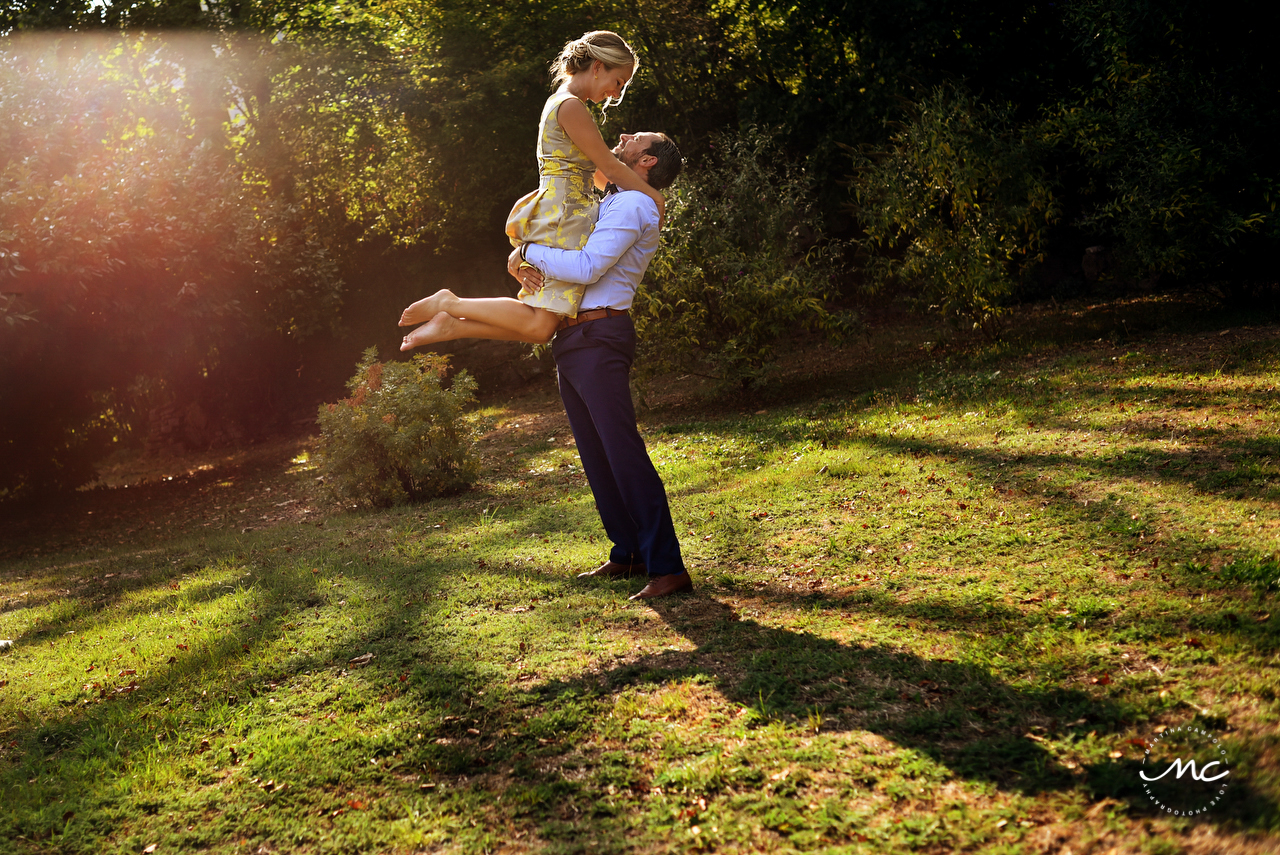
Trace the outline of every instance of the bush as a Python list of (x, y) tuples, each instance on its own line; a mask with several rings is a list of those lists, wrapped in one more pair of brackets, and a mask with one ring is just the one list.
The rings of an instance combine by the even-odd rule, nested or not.
[(437, 354), (416, 354), (410, 362), (378, 362), (376, 348), (370, 348), (347, 384), (351, 397), (320, 407), (319, 417), (321, 429), (320, 466), (334, 495), (363, 505), (383, 506), (421, 500), (464, 489), (474, 482), (479, 464), (472, 450), (472, 430), (462, 415), (464, 407), (473, 400), (476, 383), (464, 370), (456, 373), (448, 390), (440, 384), (448, 365), (448, 358)]
[(957, 88), (940, 87), (914, 106), (913, 116), (893, 138), (887, 150), (854, 159), (861, 166), (854, 183), (859, 215), (872, 246), (881, 252), (868, 263), (869, 284), (874, 290), (896, 282), (911, 288), (925, 306), (955, 321), (963, 321), (991, 332), (1021, 273), (1031, 264), (1042, 259), (1048, 228), (1058, 218), (1059, 206), (1044, 168), (1045, 146), (1031, 129), (1015, 124), (1010, 106), (985, 104)]
[(668, 198), (663, 242), (651, 264), (633, 307), (644, 357), (641, 363), (645, 374), (706, 367), (717, 380), (746, 384), (760, 377), (775, 348), (806, 327), (837, 336), (847, 328), (847, 319), (828, 310), (827, 301), (835, 295), (836, 260), (840, 246), (824, 241), (821, 220), (813, 205), (812, 181), (804, 170), (788, 162), (767, 137), (754, 129), (743, 134), (716, 137), (715, 156), (683, 177)]

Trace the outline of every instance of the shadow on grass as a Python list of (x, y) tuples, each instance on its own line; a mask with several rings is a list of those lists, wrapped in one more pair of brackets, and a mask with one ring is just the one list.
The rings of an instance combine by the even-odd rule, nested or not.
[[(1090, 539), (1119, 550), (1137, 550), (1163, 557), (1165, 567), (1183, 563), (1208, 548), (1188, 535), (1165, 533), (1163, 540), (1150, 539), (1157, 533), (1148, 511), (1134, 503), (1121, 503), (1120, 498), (1106, 502), (1075, 497), (1069, 490), (1076, 484), (1093, 480), (1122, 484), (1135, 476), (1159, 484), (1174, 484), (1219, 497), (1221, 501), (1271, 501), (1280, 496), (1280, 485), (1272, 485), (1272, 472), (1259, 472), (1245, 463), (1253, 457), (1242, 452), (1229, 458), (1193, 450), (1148, 450), (1128, 452), (1113, 456), (1096, 455), (1081, 457), (1063, 452), (1001, 451), (918, 437), (903, 438), (863, 433), (856, 441), (895, 455), (933, 456), (961, 461), (983, 473), (992, 487), (1024, 501), (1039, 497), (1047, 514), (1065, 525), (1073, 526)], [(1258, 441), (1267, 446), (1274, 441), (1269, 436)], [(1219, 464), (1225, 460), (1234, 466), (1223, 469)], [(1065, 486), (1056, 482), (1060, 479), (1071, 481)]]
[[(1084, 739), (1088, 731), (1112, 734), (1131, 721), (1124, 703), (1074, 690), (1012, 685), (979, 666), (930, 658), (882, 646), (845, 643), (742, 619), (728, 606), (703, 594), (657, 601), (654, 610), (697, 649), (648, 654), (614, 668), (542, 683), (512, 684), (501, 668), (472, 655), (466, 627), (440, 620), (446, 609), (499, 615), (458, 592), (463, 575), (534, 579), (561, 594), (593, 588), (516, 564), (481, 568), (456, 551), (429, 561), (396, 557), (342, 565), (343, 571), (389, 601), (377, 614), (311, 650), (289, 651), (282, 639), (300, 611), (338, 606), (305, 568), (258, 570), (257, 620), (234, 626), (112, 700), (75, 700), (59, 720), (31, 721), (5, 733), (27, 759), (0, 774), (0, 796), (9, 808), (0, 837), (57, 843), (96, 838), (103, 823), (146, 824), (167, 810), (190, 810), (214, 797), (220, 809), (199, 826), (168, 838), (176, 846), (193, 850), (240, 839), (277, 848), (285, 838), (305, 847), (327, 834), (360, 836), (343, 816), (354, 794), (375, 791), (484, 846), (484, 835), (514, 822), (564, 851), (623, 851), (633, 847), (638, 800), (611, 796), (610, 781), (635, 778), (644, 757), (610, 758), (582, 749), (579, 740), (627, 689), (704, 676), (732, 703), (753, 709), (757, 720), (802, 728), (812, 712), (823, 716), (823, 731), (868, 731), (942, 763), (956, 777), (1026, 794), (1066, 791), (1127, 799), (1135, 809), (1148, 809), (1130, 764), (1105, 762), (1068, 770), (1046, 750), (1040, 739)], [(183, 771), (177, 790), (133, 796), (128, 780), (134, 760), (158, 753)], [(245, 758), (244, 742), (253, 736), (236, 723), (248, 705), (258, 717), (273, 709), (294, 722)], [(1255, 827), (1276, 812), (1273, 804), (1243, 787), (1249, 809), (1199, 819)], [(528, 615), (528, 634), (551, 639), (573, 616), (546, 604)], [(941, 625), (961, 625), (975, 616), (965, 607), (930, 603), (927, 617)], [(360, 721), (393, 704), (392, 726), (360, 727)], [(264, 795), (256, 780), (290, 782), (289, 792)], [(386, 848), (375, 831), (366, 830), (366, 852)], [(440, 602), (430, 595), (448, 579), (454, 598)], [(373, 662), (358, 671), (347, 660), (374, 652)], [(279, 651), (265, 662), (250, 655), (267, 644)], [(440, 783), (437, 790), (421, 791), (418, 777)], [(369, 821), (397, 822), (395, 815), (370, 815)], [(64, 803), (80, 806), (69, 819)]]
[[(1124, 800), (1137, 814), (1156, 814), (1141, 786), (1139, 761), (1106, 759), (1069, 768), (1044, 748), (1046, 740), (1080, 743), (1130, 727), (1132, 711), (1121, 701), (1097, 697), (1075, 689), (1012, 685), (981, 667), (943, 659), (930, 659), (884, 646), (850, 644), (743, 620), (730, 606), (702, 593), (651, 602), (652, 607), (672, 629), (696, 645), (696, 649), (647, 655), (591, 678), (548, 683), (540, 692), (549, 702), (586, 696), (616, 696), (630, 687), (652, 687), (704, 676), (731, 702), (753, 710), (757, 722), (779, 721), (799, 729), (821, 720), (821, 732), (868, 731), (933, 759), (957, 777), (1029, 795), (1073, 789), (1091, 799), (1110, 797)], [(1271, 828), (1280, 817), (1276, 803), (1245, 780), (1236, 782), (1231, 804), (1216, 813), (1199, 817), (1194, 821), (1252, 830)]]
[[(468, 713), (470, 699), (485, 693), (472, 661), (437, 653), (448, 634), (434, 632), (431, 615), (438, 607), (420, 593), (439, 578), (438, 569), (418, 567), (382, 587), (382, 619), (338, 628), (327, 642), (302, 651), (286, 643), (294, 622), (311, 609), (342, 609), (337, 596), (317, 592), (317, 580), (309, 568), (255, 565), (255, 601), (223, 616), (225, 623), (204, 626), (204, 636), (188, 645), (175, 627), (172, 657), (114, 675), (110, 666), (82, 678), (94, 685), (56, 687), (53, 714), (19, 711), (15, 720), (0, 723), (4, 753), (0, 773), (0, 839), (37, 852), (54, 843), (76, 852), (88, 841), (100, 843), (142, 827), (163, 810), (196, 810), (205, 820), (185, 833), (175, 829), (179, 851), (204, 849), (247, 838), (265, 841), (306, 835), (315, 803), (340, 814), (346, 793), (373, 786), (386, 777), (393, 789), (421, 796), (416, 787), (388, 775), (386, 760), (402, 749), (382, 733), (351, 734), (329, 722), (354, 719), (395, 699), (411, 699), (405, 715), (432, 737), (459, 729), (447, 721), (449, 713)], [(174, 621), (194, 626), (192, 605), (212, 605), (235, 590), (215, 583), (199, 587)], [(433, 743), (430, 763), (460, 771), (479, 761), (472, 751)], [(273, 817), (258, 813), (265, 797), (257, 781), (269, 778), (293, 784), (294, 794), (269, 800), (284, 810)], [(251, 732), (240, 722), (263, 715), (272, 735), (256, 757), (242, 748)], [(372, 583), (387, 573), (385, 566), (346, 561), (341, 568), (349, 579)], [(154, 789), (135, 779), (171, 775), (178, 787)], [(376, 664), (360, 670), (350, 660), (374, 652)], [(48, 628), (24, 638), (24, 644), (46, 644)], [(100, 650), (84, 657), (113, 663), (110, 652)], [(280, 715), (299, 724), (278, 731)], [(329, 738), (328, 729), (343, 733), (343, 740)], [(217, 793), (212, 810), (200, 807)], [(295, 691), (305, 696), (291, 709)]]

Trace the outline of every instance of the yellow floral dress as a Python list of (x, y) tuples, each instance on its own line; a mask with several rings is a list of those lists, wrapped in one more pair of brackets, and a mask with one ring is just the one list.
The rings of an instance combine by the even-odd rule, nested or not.
[[(549, 98), (542, 113), (538, 142), (539, 187), (516, 202), (507, 220), (506, 231), (514, 247), (525, 242), (569, 250), (579, 250), (584, 247), (595, 225), (598, 204), (591, 190), (596, 166), (571, 140), (558, 121), (558, 110), (565, 101), (576, 96), (560, 90)], [(547, 277), (540, 291), (533, 293), (521, 288), (519, 299), (528, 305), (570, 317), (577, 316), (585, 286)]]

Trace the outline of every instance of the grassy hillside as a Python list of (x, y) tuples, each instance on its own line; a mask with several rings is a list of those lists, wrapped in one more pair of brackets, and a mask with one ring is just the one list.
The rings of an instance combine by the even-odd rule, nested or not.
[[(626, 600), (641, 582), (580, 583), (574, 575), (603, 561), (607, 548), (563, 417), (548, 390), (480, 411), (485, 476), (460, 496), (384, 512), (342, 512), (319, 498), (307, 442), (270, 446), (232, 458), (182, 461), (148, 484), (94, 490), (40, 515), (5, 521), (0, 603), (0, 711), (0, 839), (10, 852), (610, 852), (723, 851), (1220, 853), (1273, 851), (1280, 821), (1277, 587), (1280, 583), (1280, 327), (1201, 328), (1063, 345), (1044, 343), (923, 357), (918, 334), (889, 332), (843, 352), (813, 352), (766, 405), (662, 403), (644, 417), (645, 434), (668, 489), (697, 592), (643, 606)], [(1138, 779), (1146, 750), (1189, 724), (1220, 739), (1232, 784), (1218, 804), (1189, 819), (1158, 812)]]

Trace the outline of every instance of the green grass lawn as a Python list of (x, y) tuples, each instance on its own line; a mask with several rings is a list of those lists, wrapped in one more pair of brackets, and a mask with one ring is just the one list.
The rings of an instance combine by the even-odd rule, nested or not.
[[(53, 538), (0, 563), (0, 673), (0, 838), (4, 852), (640, 852), (707, 851), (1169, 853), (1275, 852), (1280, 833), (1280, 656), (1280, 328), (1272, 327), (966, 355), (896, 373), (892, 381), (851, 389), (813, 376), (766, 410), (656, 409), (645, 420), (646, 438), (665, 481), (697, 592), (643, 606), (626, 600), (642, 582), (580, 583), (574, 575), (601, 562), (608, 550), (563, 417), (548, 398), (486, 409), (483, 480), (466, 494), (390, 511), (337, 513), (317, 499), (307, 456), (281, 455), (268, 486), (235, 495), (232, 475), (191, 486), (190, 517), (158, 527), (124, 518), (95, 542)], [(1150, 803), (1138, 775), (1147, 745), (1187, 724), (1220, 737), (1233, 784), (1221, 803), (1193, 818), (1168, 816)]]

